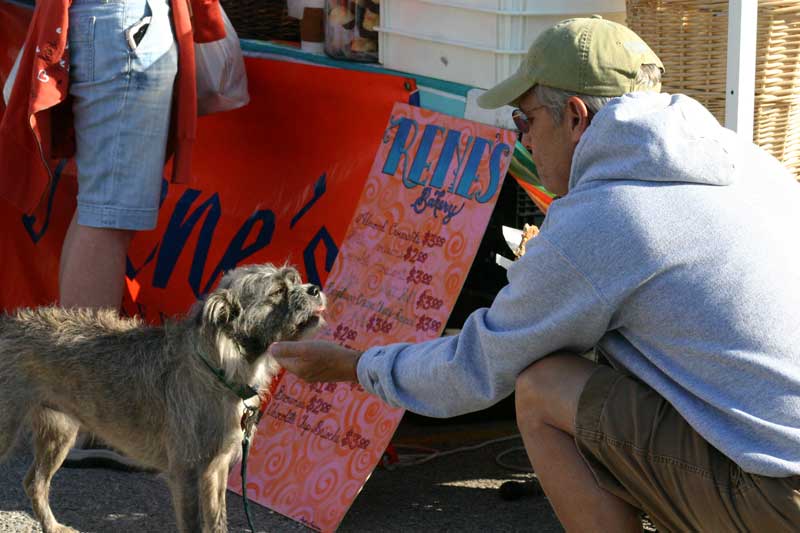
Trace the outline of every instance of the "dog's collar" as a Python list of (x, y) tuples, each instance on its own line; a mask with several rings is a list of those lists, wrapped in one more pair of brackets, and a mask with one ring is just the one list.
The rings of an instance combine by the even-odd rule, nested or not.
[(245, 401), (259, 394), (257, 390), (251, 386), (245, 384), (231, 383), (227, 378), (223, 370), (213, 365), (208, 359), (201, 348), (197, 346), (195, 351), (201, 360), (205, 365), (223, 385), (234, 393), (241, 399)]

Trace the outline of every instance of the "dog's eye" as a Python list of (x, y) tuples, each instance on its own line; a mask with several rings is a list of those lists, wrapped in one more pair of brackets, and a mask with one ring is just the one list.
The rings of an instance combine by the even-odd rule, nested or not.
[(287, 285), (279, 283), (277, 283), (270, 286), (268, 291), (268, 295), (272, 297), (276, 297), (289, 291)]

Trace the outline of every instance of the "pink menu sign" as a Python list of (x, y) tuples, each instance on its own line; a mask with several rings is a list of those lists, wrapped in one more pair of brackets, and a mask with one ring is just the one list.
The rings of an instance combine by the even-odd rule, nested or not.
[[(470, 268), (494, 206), (512, 154), (515, 137), (513, 132), (439, 114), (431, 111), (398, 103), (394, 107), (354, 216), (324, 287), (330, 303), (326, 315), (328, 326), (318, 336), (358, 349), (398, 342), (419, 342), (440, 336)], [(321, 532), (334, 531), (383, 455), (404, 411), (392, 408), (357, 385), (346, 383), (308, 384), (287, 374), (278, 386), (262, 420), (250, 452), (247, 493), (251, 499)], [(229, 485), (232, 490), (241, 492), (239, 469), (234, 468)]]

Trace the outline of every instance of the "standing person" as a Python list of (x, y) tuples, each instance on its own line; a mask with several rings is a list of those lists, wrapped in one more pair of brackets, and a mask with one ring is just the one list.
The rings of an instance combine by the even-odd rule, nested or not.
[[(127, 249), (135, 232), (156, 228), (164, 165), (170, 148), (173, 155), (173, 180), (187, 183), (196, 122), (196, 95), (193, 41), (206, 42), (224, 38), (225, 32), (217, 0), (191, 0), (191, 4), (166, 0), (50, 0), (36, 4), (16, 81), (0, 127), (0, 194), (24, 212), (37, 208), (52, 181), (59, 158), (74, 155), (78, 173), (77, 207), (63, 242), (59, 275), (59, 304), (66, 307), (120, 307), (123, 294)], [(72, 451), (74, 459), (97, 458), (126, 463), (122, 457), (107, 449)]]
[[(390, 404), (430, 416), (447, 417), (488, 407), (516, 390), (517, 421), (532, 465), (559, 519), (568, 531), (640, 531), (640, 514), (645, 511), (661, 531), (796, 531), (800, 525), (800, 261), (800, 187), (778, 161), (745, 139), (724, 128), (699, 103), (685, 96), (660, 93), (661, 62), (642, 40), (626, 27), (598, 18), (564, 20), (537, 37), (517, 73), (484, 94), (479, 101), (485, 108), (516, 105), (515, 120), (545, 186), (557, 195), (538, 236), (527, 244), (527, 253), (508, 270), (509, 282), (488, 309), (478, 309), (466, 320), (459, 335), (419, 343), (372, 347), (361, 353), (324, 341), (279, 342), (269, 349), (283, 366), (307, 381), (355, 381)], [(595, 347), (613, 364), (604, 367), (580, 356)]]
[(79, 187), (76, 210), (62, 246), (59, 284), (60, 304), (65, 307), (119, 307), (123, 293), (127, 249), (134, 232), (153, 229), (156, 223), (178, 61), (169, 0), (127, 0), (116, 2), (92, 0), (73, 0), (69, 9), (68, 37), (70, 62), (69, 85), (77, 144), (76, 159)]

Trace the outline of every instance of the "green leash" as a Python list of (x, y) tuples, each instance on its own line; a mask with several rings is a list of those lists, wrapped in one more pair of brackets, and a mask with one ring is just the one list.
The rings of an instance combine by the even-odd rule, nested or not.
[(223, 370), (212, 365), (211, 363), (202, 351), (198, 349), (195, 351), (205, 365), (223, 385), (244, 401), (258, 395), (258, 391), (249, 385), (233, 384), (228, 381)]
[[(243, 505), (249, 528), (252, 533), (256, 533), (249, 510), (249, 499), (247, 496), (247, 486), (246, 482), (247, 476), (247, 466), (252, 430), (259, 422), (262, 414), (259, 409), (251, 407), (245, 404), (246, 413), (243, 415), (242, 424), (244, 432), (242, 444), (242, 462), (241, 467), (242, 489)], [(252, 421), (252, 425), (248, 423)]]
[[(256, 533), (249, 510), (246, 484), (247, 464), (252, 430), (259, 422), (263, 413), (257, 408), (247, 405), (246, 400), (259, 395), (258, 391), (251, 386), (228, 382), (223, 370), (212, 365), (201, 349), (195, 351), (205, 365), (223, 385), (241, 399), (245, 409), (240, 424), (243, 431), (241, 476), (242, 480), (242, 494), (244, 510), (251, 533)], [(261, 398), (262, 404), (265, 399)]]

